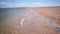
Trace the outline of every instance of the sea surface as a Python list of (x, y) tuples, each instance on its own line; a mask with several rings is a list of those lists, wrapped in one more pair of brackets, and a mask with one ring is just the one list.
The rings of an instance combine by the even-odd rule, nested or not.
[(0, 34), (59, 34), (60, 32), (60, 28), (57, 24), (52, 21), (52, 19), (45, 16), (39, 14), (34, 11), (30, 8), (0, 8)]

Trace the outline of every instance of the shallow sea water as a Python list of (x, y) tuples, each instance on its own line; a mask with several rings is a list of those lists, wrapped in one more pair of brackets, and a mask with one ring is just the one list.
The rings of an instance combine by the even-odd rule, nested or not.
[(60, 26), (53, 21), (54, 20), (50, 18), (39, 14), (35, 12), (32, 10), (29, 9), (31, 8), (6, 8), (4, 9), (0, 9), (0, 34), (60, 34)]

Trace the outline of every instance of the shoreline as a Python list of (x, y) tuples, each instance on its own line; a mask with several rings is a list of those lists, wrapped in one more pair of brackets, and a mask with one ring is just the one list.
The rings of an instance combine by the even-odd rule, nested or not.
[(60, 20), (60, 7), (42, 7), (40, 8), (32, 8), (32, 10), (38, 13), (51, 18), (55, 18), (59, 20)]

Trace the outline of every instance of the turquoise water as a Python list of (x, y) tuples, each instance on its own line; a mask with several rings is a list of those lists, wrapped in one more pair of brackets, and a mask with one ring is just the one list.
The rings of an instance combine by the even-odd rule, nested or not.
[[(45, 16), (41, 15), (37, 13), (32, 10), (29, 9), (31, 8), (1, 8), (0, 11), (0, 24), (1, 28), (0, 26), (1, 30), (0, 28), (0, 34), (1, 32), (6, 34), (7, 33), (7, 34), (12, 33), (12, 31), (16, 34), (15, 31), (16, 30), (16, 32), (20, 34), (20, 33), (25, 34), (29, 34), (29, 33), (33, 34), (33, 32), (39, 34), (45, 33), (45, 34), (49, 32), (49, 31), (53, 31), (51, 32), (56, 33), (56, 31), (59, 31), (58, 33), (60, 33), (60, 32), (59, 28), (60, 30), (60, 26), (57, 24), (55, 24), (55, 23), (52, 19)], [(8, 31), (10, 30), (6, 30), (9, 32), (5, 32), (6, 31), (5, 28), (7, 29), (9, 29), (9, 26), (15, 30), (11, 30), (11, 32)], [(47, 32), (44, 28), (48, 29), (48, 30)], [(43, 27), (43, 29), (39, 29), (42, 28)], [(22, 21), (23, 19), (23, 23)], [(50, 25), (50, 29), (49, 27)], [(3, 30), (4, 32), (2, 32)], [(19, 29), (19, 27), (20, 27), (20, 28)], [(56, 28), (55, 29), (55, 27), (56, 27)], [(23, 29), (20, 29), (21, 28)], [(42, 31), (41, 32), (41, 30), (42, 30)], [(45, 31), (44, 32), (44, 30), (45, 30)], [(38, 33), (38, 31), (39, 31), (39, 32)], [(16, 27), (16, 28), (15, 28), (15, 27)], [(16, 29), (17, 28), (17, 30)]]
[(15, 13), (20, 13), (28, 11), (26, 9), (28, 8), (0, 8), (0, 23), (3, 19), (4, 21), (4, 18)]
[[(48, 22), (49, 23), (45, 25), (49, 25), (50, 24), (51, 26), (52, 21), (51, 23), (51, 19), (42, 15), (40, 15), (35, 12), (31, 10), (29, 9), (31, 8), (0, 8), (0, 23), (7, 19), (11, 19), (11, 20), (15, 19), (15, 20), (18, 19), (22, 19), (23, 18), (32, 22), (36, 23), (40, 20), (44, 22)], [(9, 21), (10, 21), (10, 20), (9, 20)]]

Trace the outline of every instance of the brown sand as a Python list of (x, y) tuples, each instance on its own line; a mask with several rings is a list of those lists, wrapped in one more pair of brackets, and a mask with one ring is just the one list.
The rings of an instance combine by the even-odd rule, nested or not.
[[(5, 18), (6, 19), (2, 21), (4, 22), (0, 23), (0, 34), (60, 34), (60, 27), (56, 27), (58, 26), (53, 22), (55, 21), (51, 21), (53, 20), (47, 17), (43, 16), (42, 16), (38, 14), (33, 12), (33, 11), (30, 10), (21, 14), (20, 12), (10, 15)], [(21, 19), (23, 18), (24, 19), (23, 26), (21, 26)], [(21, 18), (22, 15), (24, 17)], [(36, 9), (36, 8), (35, 7), (35, 9)], [(41, 10), (42, 10), (42, 9), (41, 8)]]
[(60, 6), (54, 6), (50, 7), (43, 7), (37, 8), (33, 8), (33, 10), (40, 14), (50, 17), (55, 18), (60, 20)]

